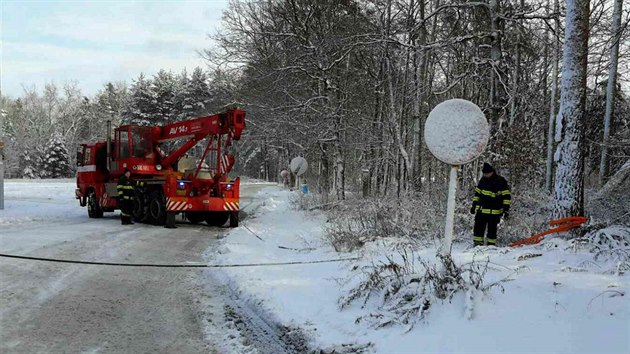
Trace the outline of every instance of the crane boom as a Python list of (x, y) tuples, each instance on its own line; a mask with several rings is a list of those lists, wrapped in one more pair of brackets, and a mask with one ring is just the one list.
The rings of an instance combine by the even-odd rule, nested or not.
[(209, 135), (217, 135), (230, 134), (234, 140), (239, 140), (244, 126), (244, 120), (245, 112), (237, 109), (232, 109), (224, 113), (201, 117), (176, 123), (165, 125), (159, 128), (159, 135), (156, 140), (163, 142), (186, 137), (196, 137), (198, 141)]
[(210, 135), (229, 135), (224, 147), (231, 146), (231, 139), (239, 140), (244, 126), (244, 120), (245, 112), (237, 109), (232, 109), (224, 113), (207, 116), (180, 122), (166, 125), (159, 128), (159, 135), (156, 140), (160, 143), (183, 138), (189, 138), (189, 140), (180, 147), (162, 159), (162, 164), (168, 166), (177, 160), (185, 154), (201, 140)]

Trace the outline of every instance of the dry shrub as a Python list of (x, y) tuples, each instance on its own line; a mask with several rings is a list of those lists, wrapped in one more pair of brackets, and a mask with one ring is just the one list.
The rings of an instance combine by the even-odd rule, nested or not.
[(587, 210), (591, 219), (595, 222), (605, 225), (611, 225), (618, 224), (630, 227), (630, 159), (609, 180), (600, 190), (594, 191), (587, 191)]
[(346, 282), (351, 282), (353, 278), (360, 277), (358, 283), (349, 290), (346, 296), (340, 298), (340, 307), (344, 309), (356, 302), (361, 301), (361, 308), (367, 308), (370, 300), (376, 300), (375, 311), (370, 311), (367, 315), (357, 318), (356, 323), (365, 321), (375, 328), (381, 328), (396, 325), (406, 326), (406, 331), (411, 330), (416, 323), (426, 319), (433, 304), (437, 301), (446, 301), (451, 302), (456, 293), (465, 292), (466, 317), (472, 319), (474, 312), (474, 301), (476, 297), (485, 294), (492, 288), (497, 286), (504, 290), (501, 284), (504, 280), (488, 284), (484, 284), (484, 277), (488, 269), (488, 261), (482, 262), (472, 262), (464, 266), (457, 266), (449, 256), (438, 256), (439, 263), (433, 263), (417, 258), (413, 254), (406, 251), (399, 251), (401, 262), (396, 262), (392, 256), (386, 257), (386, 261), (355, 268), (353, 277)]
[(604, 228), (594, 228), (590, 230), (582, 237), (573, 239), (569, 241), (569, 248), (575, 252), (582, 251), (586, 251), (594, 254), (593, 261), (598, 262), (601, 269), (607, 269), (605, 272), (621, 275), (630, 270), (630, 228), (622, 225), (615, 225)]
[(546, 192), (534, 190), (518, 191), (512, 191), (512, 201), (509, 220), (501, 222), (498, 233), (498, 238), (501, 245), (506, 245), (549, 229), (552, 200), (551, 196)]
[[(350, 198), (342, 204), (338, 204), (328, 213), (329, 221), (326, 236), (337, 251), (349, 251), (359, 248), (371, 241), (387, 238), (396, 238), (416, 244), (425, 245), (433, 245), (443, 238), (447, 199), (446, 190), (436, 189), (406, 197)], [(501, 223), (499, 230), (499, 245), (505, 245), (545, 230), (548, 226), (550, 211), (550, 198), (546, 193), (530, 191), (523, 193), (514, 193), (510, 220)], [(455, 216), (454, 235), (457, 242), (471, 243), (474, 218), (469, 212), (471, 204), (471, 192), (459, 190), (457, 197)]]

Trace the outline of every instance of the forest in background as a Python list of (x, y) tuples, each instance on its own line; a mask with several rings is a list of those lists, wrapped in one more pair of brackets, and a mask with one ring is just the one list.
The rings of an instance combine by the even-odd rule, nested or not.
[[(119, 123), (160, 124), (216, 112), (233, 105), (247, 110), (247, 130), (237, 149), (237, 169), (243, 174), (275, 181), (293, 156), (305, 156), (312, 167), (306, 177), (312, 188), (324, 195), (324, 201), (345, 199), (347, 191), (400, 198), (447, 185), (448, 168), (430, 155), (423, 142), (423, 123), (434, 105), (451, 98), (464, 98), (481, 106), (491, 126), (491, 141), (482, 158), (464, 167), (460, 184), (466, 189), (476, 183), (481, 162), (488, 161), (497, 166), (517, 191), (550, 190), (553, 181), (548, 167), (556, 150), (554, 139), (562, 122), (556, 120), (559, 106), (565, 19), (564, 1), (497, 0), (458, 2), (435, 0), (340, 1), (332, 0), (284, 0), (280, 1), (233, 1), (224, 13), (222, 31), (213, 37), (215, 46), (203, 52), (209, 68), (177, 73), (163, 70), (150, 77), (141, 74), (130, 83), (107, 83), (94, 97), (83, 96), (77, 83), (50, 84), (41, 90), (27, 86), (20, 98), (1, 97), (4, 118), (6, 177), (13, 178), (67, 177), (73, 175), (74, 153), (78, 142), (104, 139), (106, 119)], [(617, 172), (630, 157), (630, 103), (629, 92), (630, 53), (629, 8), (619, 11), (617, 29), (613, 31), (613, 0), (589, 1), (586, 105), (582, 115), (584, 182), (587, 188), (596, 187), (601, 169), (605, 178)], [(619, 43), (616, 81), (609, 85), (611, 47)], [(612, 91), (609, 138), (604, 140), (604, 122), (607, 94)], [(600, 169), (603, 146), (607, 162)]]

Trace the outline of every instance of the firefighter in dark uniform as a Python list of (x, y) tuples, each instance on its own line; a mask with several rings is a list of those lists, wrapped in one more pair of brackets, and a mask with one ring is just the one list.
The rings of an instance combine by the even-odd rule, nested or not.
[(131, 173), (127, 168), (123, 174), (120, 178), (117, 185), (118, 198), (119, 206), (121, 210), (121, 221), (122, 225), (129, 225), (133, 224), (132, 219), (133, 206), (133, 202), (135, 197), (134, 188), (137, 186), (141, 186), (143, 182), (137, 182), (133, 181), (130, 177)]
[(487, 226), (487, 245), (496, 245), (497, 227), (501, 218), (508, 219), (511, 199), (511, 193), (507, 181), (503, 177), (498, 175), (492, 166), (485, 162), (482, 169), (483, 175), (476, 188), (472, 200), (473, 204), (470, 212), (475, 215), (475, 221), (473, 233), (474, 246), (484, 245), (484, 235)]

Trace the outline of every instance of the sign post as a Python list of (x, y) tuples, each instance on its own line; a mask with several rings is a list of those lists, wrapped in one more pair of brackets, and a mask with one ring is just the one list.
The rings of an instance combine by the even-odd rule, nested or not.
[(449, 181), (449, 186), (447, 204), (447, 210), (445, 228), (444, 235), (444, 241), (442, 249), (442, 254), (445, 255), (450, 254), (451, 246), (453, 238), (454, 221), (454, 217), (455, 205), (456, 199), (455, 199), (457, 187), (457, 174), (460, 167), (456, 165), (452, 165), (450, 170)]
[(442, 255), (449, 255), (453, 239), (455, 200), (457, 185), (457, 174), (460, 166), (474, 160), (484, 151), (489, 139), (489, 126), (485, 116), (479, 107), (470, 101), (459, 99), (451, 99), (437, 105), (430, 113), (425, 124), (424, 136), (427, 146), (433, 155), (441, 161), (450, 165), (449, 186), (447, 204), (447, 211), (444, 235), (444, 240), (441, 250)]

